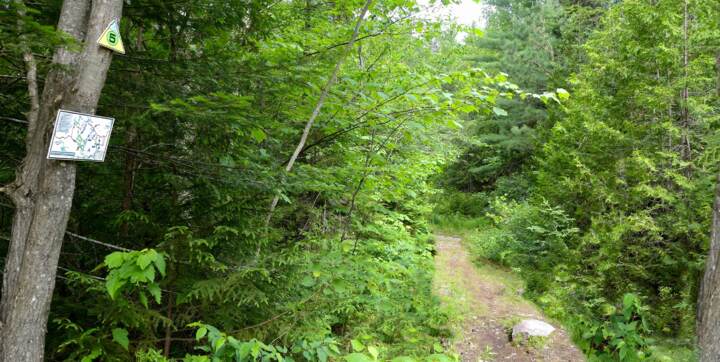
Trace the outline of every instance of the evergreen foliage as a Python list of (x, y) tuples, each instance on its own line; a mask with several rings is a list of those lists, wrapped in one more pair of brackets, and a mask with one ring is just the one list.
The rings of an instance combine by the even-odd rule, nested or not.
[[(511, 2), (509, 13), (497, 12), (485, 39), (514, 37), (523, 27), (516, 25), (510, 33), (501, 25), (522, 17), (520, 24), (533, 24), (539, 16), (549, 24), (569, 22), (551, 35), (557, 45), (556, 60), (548, 60), (559, 72), (544, 79), (537, 70), (513, 80), (521, 86), (540, 83), (569, 88), (571, 96), (562, 109), (545, 112), (546, 121), (533, 124), (531, 145), (520, 168), (510, 159), (488, 157), (488, 153), (504, 152), (508, 143), (489, 144), (486, 139), (508, 137), (501, 127), (483, 129), (469, 142), (481, 142), (485, 150), (481, 154), (472, 146), (447, 172), (448, 190), (480, 191), (482, 209), (469, 213), (446, 203), (444, 207), (469, 216), (489, 217), (490, 228), (480, 228), (474, 239), (476, 254), (518, 269), (527, 280), (527, 295), (575, 330), (575, 339), (589, 355), (602, 360), (694, 360), (691, 353), (668, 358), (654, 346), (670, 339), (692, 351), (695, 323), (695, 304), (708, 246), (714, 179), (717, 169), (715, 143), (718, 112), (715, 63), (717, 54), (717, 2), (694, 2), (628, 0), (606, 5)], [(506, 177), (484, 177), (460, 180), (455, 176), (467, 167), (467, 158), (483, 162), (486, 171), (491, 163), (512, 170)], [(520, 42), (521, 48), (500, 47), (510, 52), (504, 57), (521, 57), (534, 50), (535, 42)], [(637, 318), (630, 318), (624, 311), (619, 320), (613, 315), (636, 304)], [(592, 25), (588, 36), (579, 37), (576, 28), (582, 24)], [(495, 43), (479, 44), (479, 53), (494, 52)], [(510, 137), (518, 142), (524, 138), (518, 132)], [(543, 12), (551, 5), (560, 14)], [(535, 10), (523, 15), (524, 6), (530, 6)], [(629, 330), (641, 337), (626, 338)], [(455, 194), (452, 199), (465, 199), (469, 197)], [(523, 119), (511, 113), (514, 122)], [(538, 62), (548, 59), (535, 54)]]

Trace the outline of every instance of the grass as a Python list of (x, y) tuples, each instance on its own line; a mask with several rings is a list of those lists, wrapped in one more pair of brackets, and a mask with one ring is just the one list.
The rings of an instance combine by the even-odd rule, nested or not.
[(506, 318), (501, 321), (501, 324), (505, 330), (509, 336), (512, 332), (513, 327), (517, 324), (522, 321), (522, 318), (518, 316), (512, 316), (507, 318)]
[(443, 309), (449, 316), (451, 326), (453, 330), (461, 330), (460, 326), (464, 320), (464, 316), (474, 313), (482, 314), (486, 313), (483, 306), (473, 303), (465, 288), (460, 285), (461, 278), (456, 271), (448, 268), (438, 267), (437, 266), (447, 264), (447, 260), (443, 260), (443, 256), (436, 256), (436, 271), (433, 283), (433, 288), (436, 294), (440, 298)]
[(482, 361), (492, 361), (494, 360), (497, 353), (494, 352), (491, 346), (486, 346), (480, 357)]
[(478, 230), (489, 226), (489, 221), (485, 218), (473, 218), (458, 214), (433, 214), (431, 221), (433, 230), (439, 233), (455, 235), (464, 238), (470, 234), (474, 233)]
[(473, 263), (482, 277), (491, 281), (496, 284), (500, 284), (506, 286), (506, 289), (504, 295), (509, 302), (529, 302), (521, 296), (524, 290), (525, 284), (521, 277), (509, 269), (487, 259), (475, 257), (473, 259)]
[(698, 361), (698, 357), (695, 351), (686, 344), (681, 345), (671, 340), (659, 340), (655, 345), (651, 347), (651, 356), (647, 361), (656, 362), (689, 362)]

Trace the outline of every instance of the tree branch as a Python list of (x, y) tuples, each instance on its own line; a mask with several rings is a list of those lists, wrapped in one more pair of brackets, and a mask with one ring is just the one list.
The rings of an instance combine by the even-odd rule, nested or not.
[(407, 19), (412, 16), (408, 15), (391, 21), (385, 25), (383, 30), (376, 32), (357, 37), (354, 41), (352, 40), (346, 41), (328, 46), (320, 50), (313, 51), (308, 53), (305, 53), (304, 56), (312, 56), (346, 45), (348, 45), (352, 42), (359, 42), (366, 39), (376, 37), (382, 35), (396, 35), (399, 33), (391, 33), (385, 32), (389, 27), (403, 20)]
[(0, 116), (0, 119), (9, 121), (22, 124), (27, 124), (30, 123), (26, 120), (19, 119), (10, 117)]
[[(29, 134), (33, 133), (36, 125), (40, 106), (37, 78), (37, 63), (34, 55), (31, 49), (27, 44), (25, 35), (20, 35), (20, 41), (23, 51), (23, 60), (25, 64), (26, 77), (26, 81), (28, 88), (28, 92), (30, 100), (30, 109), (27, 115), (29, 126), (28, 130)], [(16, 4), (18, 5), (18, 12), (19, 18), (17, 22), (18, 27), (21, 32), (24, 24), (23, 18), (26, 14), (24, 3), (20, 0), (16, 0)]]
[(68, 231), (66, 231), (66, 234), (72, 237), (82, 240), (101, 245), (108, 248), (126, 252), (136, 251), (135, 250), (103, 242), (76, 234)]
[[(304, 147), (311, 129), (323, 106), (331, 87), (335, 82), (341, 66), (344, 60), (347, 56), (358, 37), (361, 24), (373, 0), (367, 0), (359, 15), (351, 38), (347, 43), (344, 53), (337, 62), (323, 90), (311, 115), (306, 124), (299, 142), (285, 168), (285, 172), (290, 172), (297, 158)], [(276, 195), (273, 199), (267, 216), (265, 222), (265, 226), (269, 225), (273, 213), (279, 201), (279, 195)]]
[(40, 105), (39, 104), (39, 96), (37, 80), (37, 63), (34, 56), (31, 52), (26, 52), (22, 55), (26, 65), (28, 92), (30, 99), (30, 110), (27, 115), (30, 132), (34, 129), (38, 115)]

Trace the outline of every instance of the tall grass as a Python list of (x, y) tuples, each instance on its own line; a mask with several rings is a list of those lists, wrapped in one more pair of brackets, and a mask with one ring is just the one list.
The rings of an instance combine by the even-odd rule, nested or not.
[(476, 232), (490, 226), (490, 222), (487, 218), (475, 217), (471, 217), (459, 214), (440, 214), (436, 213), (432, 215), (431, 220), (432, 227), (435, 232), (455, 235), (460, 236), (467, 236), (472, 233)]

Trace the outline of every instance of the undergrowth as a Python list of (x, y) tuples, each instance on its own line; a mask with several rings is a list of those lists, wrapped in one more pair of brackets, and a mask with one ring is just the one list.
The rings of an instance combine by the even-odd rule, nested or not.
[(432, 219), (437, 230), (464, 236), (473, 258), (485, 259), (509, 268), (520, 275), (525, 283), (523, 296), (533, 301), (550, 317), (564, 324), (575, 342), (592, 361), (696, 361), (692, 346), (692, 337), (666, 338), (661, 333), (662, 319), (656, 314), (659, 309), (650, 306), (641, 286), (628, 283), (624, 289), (611, 294), (601, 287), (603, 272), (594, 268), (584, 256), (582, 233), (575, 225), (575, 221), (562, 210), (543, 201), (533, 203), (512, 201), (499, 197), (481, 205), (487, 205), (471, 215), (449, 212), (450, 208), (439, 207)]
[[(183, 361), (313, 361), (344, 360), (350, 362), (381, 361), (453, 361), (458, 359), (443, 349), (441, 342), (451, 335), (449, 313), (440, 306), (440, 299), (433, 294), (432, 283), (434, 272), (432, 240), (425, 225), (418, 220), (409, 225), (405, 214), (384, 210), (384, 215), (359, 226), (352, 238), (347, 240), (329, 239), (320, 235), (299, 241), (295, 247), (304, 251), (292, 259), (289, 254), (282, 266), (285, 277), (282, 281), (283, 289), (276, 289), (266, 308), (273, 308), (275, 316), (259, 323), (264, 329), (232, 330), (224, 319), (212, 319), (188, 323), (184, 330), (193, 332), (197, 353), (187, 354)], [(165, 273), (165, 264), (161, 254), (151, 250), (147, 252), (116, 252), (106, 258), (106, 267), (113, 270), (104, 286), (98, 279), (74, 279), (73, 283), (86, 290), (89, 297), (139, 300), (138, 310), (143, 311), (148, 302), (144, 291), (160, 290), (154, 280), (141, 279), (147, 269), (159, 268), (158, 278)], [(96, 328), (86, 330), (68, 321), (59, 321), (65, 326), (67, 345), (73, 348), (72, 358), (86, 358), (90, 361), (115, 349), (133, 350), (137, 360), (148, 362), (176, 361), (178, 359), (166, 359), (159, 350), (130, 344), (128, 337), (134, 328), (117, 326), (111, 333)], [(150, 262), (146, 264), (141, 260), (151, 253)], [(178, 297), (178, 303), (190, 303)], [(155, 294), (158, 304), (162, 296)]]

